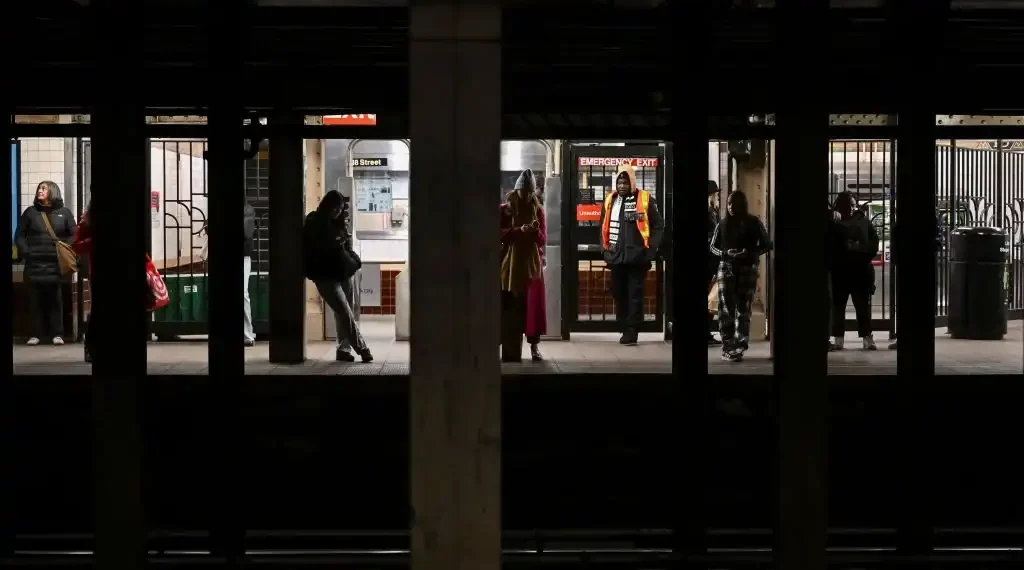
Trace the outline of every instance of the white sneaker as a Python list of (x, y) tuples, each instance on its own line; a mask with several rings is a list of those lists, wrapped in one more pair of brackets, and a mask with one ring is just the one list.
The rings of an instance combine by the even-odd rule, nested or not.
[(29, 338), (26, 344), (29, 346), (35, 346), (39, 344), (40, 343), (40, 339), (36, 337), (32, 337), (30, 338)]
[(53, 345), (58, 346), (65, 345), (64, 340), (59, 336), (55, 336), (52, 341)]
[(865, 350), (877, 350), (877, 347), (875, 343), (872, 334), (862, 338), (863, 348)]
[(844, 340), (846, 340), (842, 337), (835, 337), (833, 344), (834, 348), (834, 350), (843, 350), (844, 346)]

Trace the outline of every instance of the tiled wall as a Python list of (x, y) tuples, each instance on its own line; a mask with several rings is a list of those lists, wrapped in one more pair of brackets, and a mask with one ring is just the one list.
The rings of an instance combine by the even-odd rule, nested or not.
[(40, 181), (49, 180), (55, 182), (61, 188), (67, 206), (72, 207), (73, 197), (68, 194), (71, 189), (65, 188), (65, 138), (26, 138), (20, 139), (21, 151), (21, 167), (20, 210), (27, 208), (34, 200), (36, 188)]
[(381, 270), (381, 306), (377, 307), (360, 307), (360, 314), (371, 315), (394, 315), (396, 311), (395, 307), (396, 303), (395, 291), (396, 283), (396, 279), (400, 272), (399, 270)]

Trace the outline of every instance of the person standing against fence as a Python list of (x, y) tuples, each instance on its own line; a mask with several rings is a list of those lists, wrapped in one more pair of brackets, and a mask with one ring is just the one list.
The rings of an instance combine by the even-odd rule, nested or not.
[(24, 280), (29, 290), (32, 333), (26, 344), (33, 346), (40, 344), (41, 339), (50, 339), (54, 345), (64, 345), (62, 288), (71, 277), (62, 272), (57, 250), (58, 242), (70, 245), (76, 225), (74, 215), (64, 204), (59, 186), (50, 180), (38, 183), (33, 204), (24, 211), (19, 221), (15, 236), (15, 242), (19, 256), (24, 262)]
[(719, 301), (719, 323), (722, 342), (722, 360), (737, 362), (742, 360), (744, 353), (749, 347), (751, 307), (757, 284), (760, 256), (768, 252), (772, 247), (766, 227), (759, 218), (749, 213), (748, 202), (743, 191), (736, 191), (729, 195), (727, 216), (718, 224), (712, 237), (710, 251), (721, 260), (718, 273)]
[(359, 355), (363, 362), (372, 362), (373, 357), (362, 335), (343, 285), (352, 278), (361, 267), (362, 263), (358, 256), (349, 246), (350, 242), (347, 238), (349, 231), (342, 216), (343, 208), (343, 197), (338, 191), (330, 191), (323, 198), (315, 211), (307, 216), (303, 230), (303, 250), (305, 274), (315, 285), (325, 303), (334, 311), (338, 343), (335, 360), (352, 363), (356, 357), (343, 348), (342, 341), (346, 341)]
[[(708, 242), (706, 272), (708, 294), (710, 297), (717, 275), (720, 258), (713, 253), (710, 248), (715, 230), (720, 220), (720, 214), (719, 210), (720, 190), (716, 182), (709, 180), (707, 189), (708, 197), (707, 242)], [(722, 342), (713, 336), (712, 329), (715, 315), (709, 310), (707, 314), (707, 340), (708, 346), (716, 346)]]
[(840, 193), (833, 206), (839, 218), (838, 223), (842, 232), (842, 249), (836, 254), (831, 274), (831, 284), (833, 293), (832, 330), (835, 350), (842, 350), (844, 346), (847, 301), (852, 299), (855, 308), (858, 335), (862, 340), (863, 350), (876, 350), (871, 325), (872, 318), (871, 299), (874, 292), (874, 269), (872, 262), (878, 253), (879, 239), (877, 232), (869, 219), (858, 212), (856, 197), (849, 191)]

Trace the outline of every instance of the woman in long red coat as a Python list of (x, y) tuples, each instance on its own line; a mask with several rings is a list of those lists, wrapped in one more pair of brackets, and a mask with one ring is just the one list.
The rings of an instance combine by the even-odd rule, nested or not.
[[(87, 259), (90, 282), (92, 281), (92, 267), (93, 237), (89, 214), (91, 207), (91, 202), (83, 214), (75, 231), (72, 246), (76, 253)], [(90, 325), (93, 321), (93, 315), (91, 309), (86, 324), (86, 330), (84, 348), (86, 362), (91, 362), (91, 358), (92, 336), (89, 332)]]
[(543, 276), (544, 248), (546, 241), (546, 227), (544, 211), (536, 192), (536, 182), (532, 170), (526, 169), (520, 175), (512, 192), (508, 194), (501, 208), (501, 287), (504, 303), (525, 303), (525, 315), (524, 332), (531, 349), (531, 359), (538, 362), (543, 359), (539, 349), (540, 337), (546, 333), (546, 307)]

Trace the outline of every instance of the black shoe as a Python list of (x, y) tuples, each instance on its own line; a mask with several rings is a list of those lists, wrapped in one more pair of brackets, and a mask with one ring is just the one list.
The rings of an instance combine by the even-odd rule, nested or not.
[(84, 351), (84, 360), (87, 364), (92, 362), (91, 354), (90, 350), (87, 347)]
[(246, 339), (245, 341), (244, 339), (244, 346), (248, 348), (254, 347), (255, 345), (255, 341), (250, 339)]
[[(369, 363), (373, 361), (373, 357), (369, 349), (366, 348), (358, 352), (363, 363)], [(354, 356), (353, 359), (354, 361)]]
[(619, 342), (624, 345), (629, 346), (634, 346), (638, 344), (638, 335), (636, 331), (632, 329), (627, 329), (622, 335)]
[(713, 336), (714, 335), (709, 334), (707, 342), (708, 342), (708, 346), (717, 346), (722, 344), (722, 341)]
[(723, 351), (721, 358), (723, 361), (734, 362), (741, 362), (743, 359), (743, 354), (738, 352), (727, 352)]
[(355, 362), (355, 356), (346, 350), (336, 350), (336, 361), (341, 362)]
[(543, 361), (543, 357), (539, 350), (539, 346), (536, 344), (531, 344), (531, 357), (532, 361), (537, 362)]

